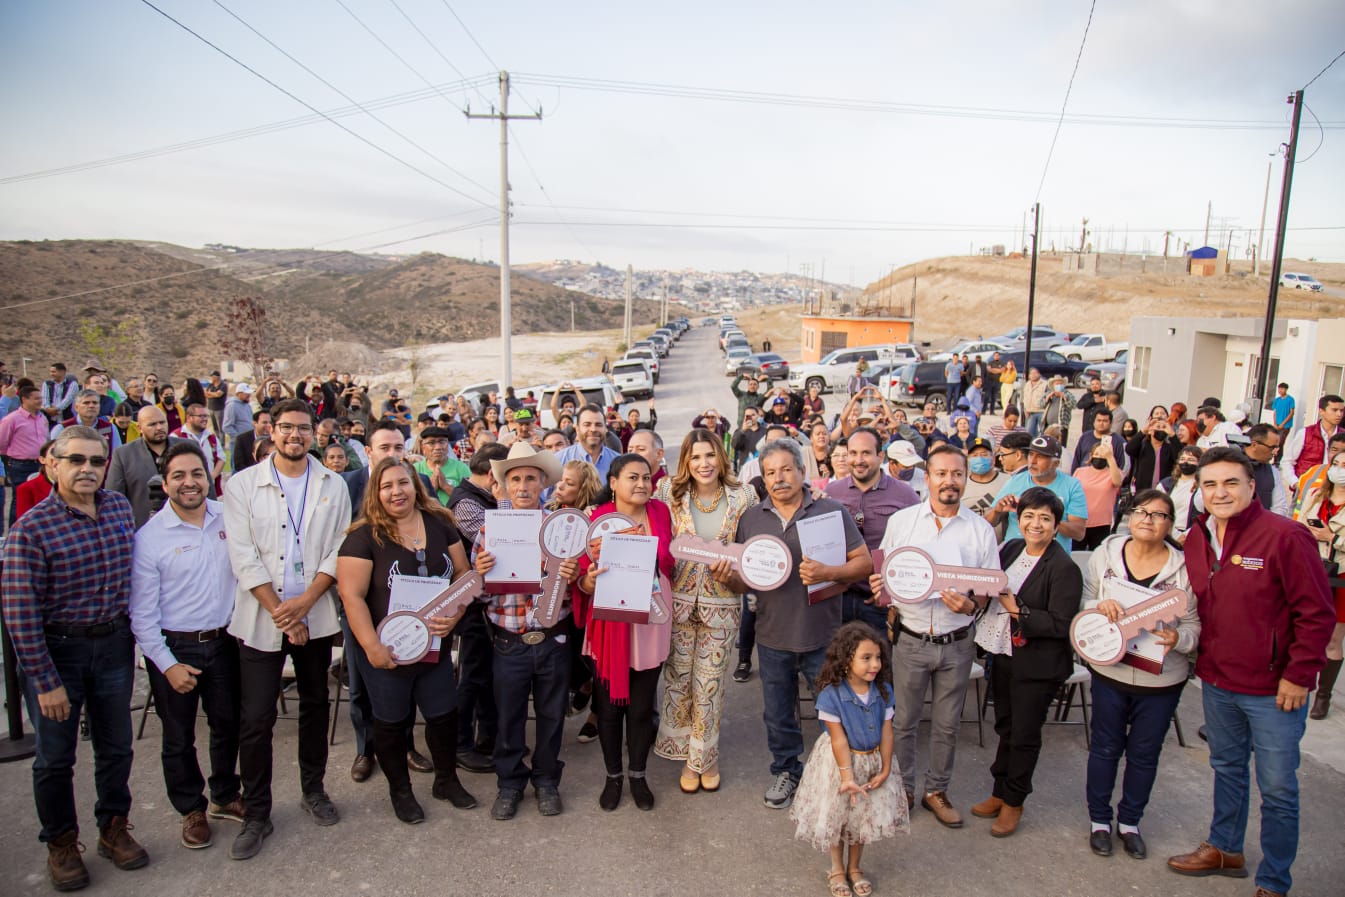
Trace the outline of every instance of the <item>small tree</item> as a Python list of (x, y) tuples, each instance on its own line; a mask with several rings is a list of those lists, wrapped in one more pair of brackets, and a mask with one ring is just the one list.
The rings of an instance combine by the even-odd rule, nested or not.
[(85, 320), (80, 322), (80, 335), (88, 355), (92, 356), (102, 368), (115, 372), (119, 366), (129, 366), (139, 341), (134, 330), (133, 319), (124, 319), (111, 327)]
[(231, 356), (249, 365), (252, 370), (252, 377), (259, 381), (265, 377), (275, 359), (270, 352), (265, 325), (267, 313), (261, 297), (240, 297), (233, 302), (227, 313), (227, 326), (222, 345)]

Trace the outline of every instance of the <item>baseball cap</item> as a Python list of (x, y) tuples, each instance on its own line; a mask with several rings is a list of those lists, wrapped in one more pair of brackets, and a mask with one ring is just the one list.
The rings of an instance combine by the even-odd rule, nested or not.
[(914, 446), (911, 442), (904, 440), (897, 440), (890, 444), (886, 451), (887, 457), (905, 467), (913, 467), (921, 465), (925, 462), (916, 451)]
[(1060, 459), (1062, 455), (1062, 450), (1059, 441), (1053, 437), (1049, 436), (1038, 436), (1031, 441), (1028, 448), (1029, 452), (1040, 454), (1055, 459)]
[(254, 391), (253, 387), (247, 383), (240, 383), (236, 385), (234, 390), (236, 394), (243, 393), (252, 394)]
[(396, 398), (399, 396), (398, 390), (394, 388), (390, 388), (388, 392), (389, 397)]
[(969, 442), (966, 447), (966, 451), (969, 455), (973, 451), (979, 449), (985, 449), (993, 453), (994, 449), (993, 441), (985, 437), (976, 437)]
[(788, 403), (786, 399), (782, 397), (777, 397), (770, 403), (772, 406), (777, 405), (787, 405)]
[(514, 413), (514, 418), (515, 422), (526, 421), (530, 421), (534, 420), (534, 415), (532, 411), (526, 408), (519, 408)]
[(867, 420), (871, 421), (876, 420), (875, 413), (870, 409), (867, 409), (860, 412), (857, 419), (861, 422)]

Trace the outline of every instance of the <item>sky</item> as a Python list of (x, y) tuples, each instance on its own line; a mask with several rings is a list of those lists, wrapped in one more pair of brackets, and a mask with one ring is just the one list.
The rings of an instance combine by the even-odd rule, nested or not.
[[(509, 113), (543, 115), (510, 123), (511, 262), (568, 258), (619, 267), (794, 272), (862, 286), (900, 264), (997, 245), (1022, 246), (1034, 201), (1042, 208), (1041, 249), (1076, 246), (1085, 216), (1095, 248), (1162, 254), (1166, 230), (1174, 251), (1209, 237), (1242, 258), (1256, 238), (1271, 170), (1264, 253), (1271, 253), (1291, 108), (1285, 101), (1345, 48), (1345, 5), (1336, 0), (1097, 0), (1081, 54), (1088, 1), (731, 3), (688, 0), (675, 4), (417, 0), (152, 0), (160, 9), (274, 83), (268, 83), (138, 0), (11, 0), (0, 5), (0, 239), (126, 238), (176, 243), (440, 253), (499, 260), (500, 127), (496, 121), (467, 119), (499, 107), (498, 71), (513, 73)], [(1285, 246), (1290, 256), (1345, 262), (1345, 58), (1308, 87)], [(304, 106), (353, 112), (326, 121)]]

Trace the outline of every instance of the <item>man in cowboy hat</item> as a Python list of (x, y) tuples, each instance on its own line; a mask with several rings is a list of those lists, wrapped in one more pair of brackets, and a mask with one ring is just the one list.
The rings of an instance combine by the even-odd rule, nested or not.
[[(498, 730), (493, 757), (499, 790), (491, 817), (501, 821), (513, 818), (529, 780), (534, 786), (540, 814), (547, 816), (559, 815), (563, 809), (558, 787), (564, 764), (558, 760), (569, 693), (570, 653), (566, 643), (569, 607), (564, 607), (560, 621), (548, 629), (538, 626), (533, 613), (539, 594), (483, 594), (494, 646), (493, 669), (494, 694), (498, 712)], [(543, 490), (560, 479), (562, 465), (552, 452), (537, 451), (527, 442), (514, 442), (505, 459), (491, 461), (492, 472), (514, 510), (539, 510)], [(535, 698), (536, 734), (531, 770), (524, 759), (529, 694)], [(494, 556), (484, 548), (484, 532), (476, 538), (472, 560), (477, 572), (484, 575), (494, 566)], [(560, 566), (560, 576), (572, 581), (578, 573), (577, 560), (569, 559)]]

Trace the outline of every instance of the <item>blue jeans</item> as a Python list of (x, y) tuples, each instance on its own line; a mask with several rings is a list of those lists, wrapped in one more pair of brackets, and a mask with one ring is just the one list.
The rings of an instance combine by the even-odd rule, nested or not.
[(1110, 823), (1112, 819), (1111, 800), (1122, 754), (1127, 758), (1121, 797), (1116, 809), (1118, 823), (1138, 826), (1149, 799), (1156, 776), (1158, 761), (1173, 714), (1181, 698), (1181, 690), (1165, 694), (1141, 694), (1124, 692), (1109, 684), (1106, 678), (1094, 674), (1091, 686), (1093, 709), (1091, 720), (1091, 744), (1087, 765), (1086, 793), (1090, 822)]
[[(567, 703), (570, 662), (568, 647), (551, 636), (533, 647), (495, 635), (494, 640), (493, 679), (495, 701), (498, 711), (498, 728), (493, 758), (496, 769), (498, 788), (522, 791), (530, 780), (535, 787), (558, 787), (564, 765), (559, 759)], [(533, 698), (536, 744), (532, 754), (531, 770), (524, 760), (529, 695)]]
[(133, 756), (130, 706), (134, 680), (134, 642), (129, 626), (102, 638), (46, 637), (47, 648), (71, 703), (68, 719), (58, 722), (42, 716), (33, 679), (21, 677), (29, 715), (35, 730), (36, 752), (32, 770), (35, 802), (41, 828), (39, 839), (47, 843), (66, 832), (79, 830), (72, 775), (78, 747), (81, 710), (87, 711), (94, 755), (95, 817), (99, 829), (106, 827), (114, 816), (128, 816), (131, 804), (129, 780)]
[(797, 713), (798, 679), (801, 671), (810, 684), (815, 682), (825, 659), (826, 648), (802, 653), (777, 650), (758, 644), (757, 651), (764, 703), (763, 717), (767, 731), (768, 748), (772, 756), (771, 773), (790, 772), (796, 780), (802, 776), (803, 764), (800, 758), (805, 748), (803, 734)]
[(1202, 683), (1203, 703), (1210, 753), (1210, 764), (1215, 774), (1213, 815), (1208, 842), (1223, 852), (1242, 853), (1249, 808), (1249, 755), (1254, 744), (1257, 782), (1261, 797), (1261, 841), (1262, 859), (1256, 874), (1255, 885), (1278, 893), (1289, 893), (1291, 885), (1290, 870), (1298, 847), (1299, 802), (1296, 772), (1300, 762), (1299, 744), (1305, 729), (1307, 705), (1288, 713), (1277, 708), (1275, 695), (1259, 696), (1236, 693)]
[(1028, 433), (1033, 439), (1040, 435), (1042, 430), (1043, 412), (1035, 412), (1028, 414), (1025, 426)]

